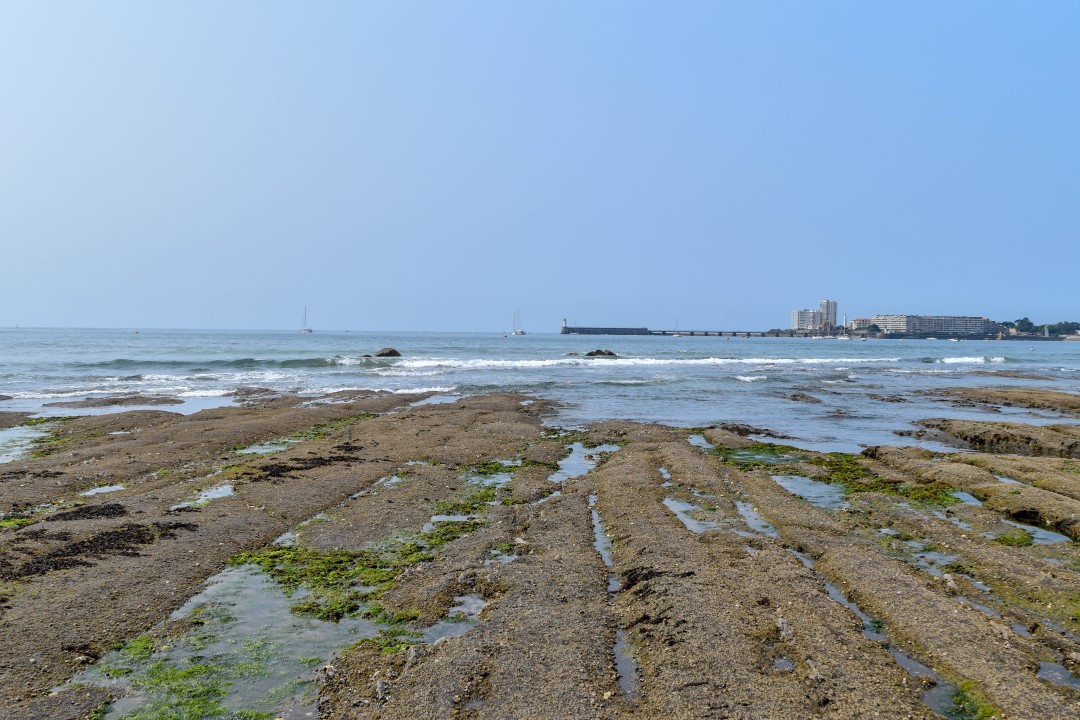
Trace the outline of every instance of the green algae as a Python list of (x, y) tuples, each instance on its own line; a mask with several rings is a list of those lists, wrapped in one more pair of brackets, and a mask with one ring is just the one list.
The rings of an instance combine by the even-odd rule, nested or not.
[(861, 456), (844, 453), (833, 452), (825, 455), (812, 457), (807, 461), (812, 464), (821, 467), (826, 481), (843, 485), (849, 493), (871, 492), (902, 497), (921, 505), (931, 505), (944, 507), (962, 502), (952, 494), (956, 489), (947, 484), (935, 481), (920, 483), (915, 482), (903, 483), (884, 478), (865, 465), (860, 460)]
[(32, 518), (20, 517), (12, 517), (0, 519), (0, 528), (8, 528), (17, 529), (34, 523), (35, 522)]
[(985, 700), (977, 682), (969, 680), (959, 684), (951, 697), (953, 708), (946, 714), (950, 720), (987, 720), (999, 715), (1000, 711)]
[(298, 545), (270, 547), (257, 552), (243, 553), (233, 557), (230, 562), (235, 565), (254, 564), (266, 573), (290, 595), (301, 589), (309, 592), (289, 609), (295, 614), (334, 622), (361, 614), (366, 603), (392, 587), (397, 576), (406, 569), (435, 558), (433, 550), (476, 530), (484, 524), (476, 520), (435, 522), (431, 530), (412, 538), (395, 538), (385, 541), (375, 548), (357, 551), (339, 550), (319, 550)]
[(291, 546), (275, 546), (256, 552), (239, 554), (230, 560), (233, 565), (253, 564), (269, 575), (289, 596), (300, 589), (309, 590), (309, 594), (291, 607), (292, 613), (330, 621), (335, 621), (356, 615), (370, 592), (388, 587), (406, 563), (392, 554), (369, 551), (318, 550), (295, 545)]
[(429, 547), (433, 549), (471, 533), (483, 526), (483, 522), (476, 520), (465, 520), (463, 521), (446, 521), (434, 523), (434, 528), (423, 536)]
[(468, 515), (476, 512), (482, 507), (498, 500), (498, 488), (491, 486), (470, 487), (466, 492), (460, 494), (454, 499), (435, 502), (431, 507), (436, 514), (449, 515)]
[(556, 440), (566, 445), (581, 444), (584, 449), (592, 449), (600, 446), (606, 443), (594, 441), (590, 438), (587, 431), (575, 430), (571, 431), (559, 430), (555, 430), (544, 433), (542, 437), (549, 440)]
[(378, 648), (383, 652), (388, 654), (397, 653), (421, 642), (423, 634), (397, 627), (390, 628), (379, 630), (375, 636), (362, 639), (356, 644), (357, 646), (372, 645)]
[(487, 476), (502, 474), (513, 472), (518, 466), (508, 465), (500, 461), (496, 460), (485, 463), (469, 466), (469, 472), (476, 475)]
[(289, 438), (293, 440), (319, 440), (327, 438), (335, 431), (346, 426), (354, 424), (363, 420), (378, 417), (376, 414), (368, 413), (363, 413), (349, 416), (325, 423), (315, 425), (305, 430), (290, 435)]
[[(272, 713), (248, 708), (233, 708), (225, 704), (236, 680), (272, 677), (280, 648), (260, 631), (229, 644), (232, 648), (225, 653), (208, 656), (197, 654), (171, 658), (157, 653), (172, 650), (147, 634), (140, 635), (128, 642), (96, 669), (107, 678), (129, 677), (128, 685), (146, 696), (146, 701), (133, 711), (124, 715), (124, 720), (174, 720), (192, 718), (222, 718), (226, 720), (265, 720), (276, 716)], [(220, 641), (222, 637), (208, 636), (206, 643), (194, 642), (189, 634), (181, 641), (180, 653), (199, 652), (211, 643)], [(217, 606), (209, 608), (214, 620), (225, 623), (236, 620)], [(290, 693), (295, 690), (295, 681), (290, 687), (277, 689), (271, 694)], [(261, 702), (274, 701), (273, 697), (268, 696)], [(199, 608), (194, 613), (203, 613), (207, 608)]]
[(381, 624), (393, 626), (403, 625), (417, 621), (421, 615), (420, 611), (414, 609), (400, 610), (391, 612), (378, 603), (372, 603), (363, 611), (363, 617)]
[(23, 422), (21, 425), (31, 427), (38, 426), (56, 422), (57, 423), (63, 423), (74, 419), (78, 416), (45, 416), (47, 417), (30, 418)]
[(205, 661), (192, 657), (173, 663), (163, 660), (154, 661), (146, 669), (145, 673), (132, 681), (133, 686), (151, 695), (152, 699), (136, 711), (125, 716), (125, 720), (178, 720), (182, 718), (221, 718), (225, 720), (269, 720), (274, 714), (255, 710), (227, 708), (222, 702), (232, 684), (226, 677), (241, 677), (254, 671), (255, 663), (251, 667), (237, 666), (226, 666), (219, 662)]
[(150, 635), (142, 634), (131, 640), (121, 648), (121, 653), (133, 660), (148, 660), (152, 655), (154, 648), (154, 640)]
[(799, 449), (792, 446), (766, 443), (753, 443), (746, 446), (737, 448), (721, 446), (713, 447), (712, 452), (722, 458), (725, 464), (733, 465), (745, 470), (784, 465), (804, 461), (805, 457)]
[(993, 542), (1012, 547), (1025, 547), (1034, 544), (1034, 537), (1028, 532), (1020, 527), (1015, 529), (1002, 533), (993, 538)]
[[(62, 435), (63, 427), (55, 427), (48, 434), (31, 440), (31, 450), (28, 457), (35, 459), (46, 457), (53, 454), (65, 446), (79, 441), (97, 438), (104, 436), (103, 432), (91, 432), (80, 434)], [(55, 416), (51, 417), (31, 418), (22, 424), (31, 427), (65, 423), (76, 418), (78, 416)]]

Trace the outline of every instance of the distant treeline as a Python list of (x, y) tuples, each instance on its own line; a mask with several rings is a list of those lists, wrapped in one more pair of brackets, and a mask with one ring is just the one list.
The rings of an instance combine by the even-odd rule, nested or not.
[(1008, 328), (1014, 328), (1021, 333), (1041, 334), (1046, 327), (1050, 335), (1054, 336), (1061, 335), (1070, 335), (1076, 333), (1080, 328), (1080, 322), (1070, 322), (1064, 321), (1056, 323), (1036, 324), (1032, 322), (1029, 318), (1025, 317), (1014, 321), (1007, 321), (999, 323)]

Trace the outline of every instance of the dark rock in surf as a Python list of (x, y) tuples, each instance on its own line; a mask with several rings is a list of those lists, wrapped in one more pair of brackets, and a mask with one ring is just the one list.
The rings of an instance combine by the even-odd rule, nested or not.
[(755, 435), (777, 439), (794, 439), (791, 436), (775, 432), (768, 429), (755, 427), (750, 425), (739, 423), (721, 423), (717, 427), (740, 436), (745, 437)]
[(617, 353), (610, 350), (602, 349), (596, 349), (585, 354), (586, 357), (618, 357)]
[(395, 349), (390, 347), (386, 347), (378, 351), (373, 355), (376, 357), (401, 357), (401, 353)]
[(788, 400), (818, 404), (822, 402), (820, 399), (806, 393), (796, 392), (797, 393), (792, 393), (786, 396)]

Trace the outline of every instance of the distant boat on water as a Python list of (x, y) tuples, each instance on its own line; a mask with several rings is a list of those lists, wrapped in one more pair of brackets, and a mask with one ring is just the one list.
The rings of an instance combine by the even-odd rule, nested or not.
[(516, 311), (514, 315), (513, 324), (512, 335), (526, 335), (526, 331), (519, 327), (519, 311)]
[(307, 311), (306, 305), (304, 309), (304, 314), (302, 326), (299, 332), (302, 333), (311, 333), (314, 331), (308, 326)]

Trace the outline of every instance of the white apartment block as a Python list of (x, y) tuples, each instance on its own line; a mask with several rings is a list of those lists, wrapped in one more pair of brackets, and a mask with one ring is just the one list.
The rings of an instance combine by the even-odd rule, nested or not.
[(813, 330), (820, 329), (822, 325), (822, 312), (815, 310), (798, 310), (792, 312), (792, 320), (791, 329), (796, 330)]
[(871, 324), (875, 324), (885, 333), (941, 335), (984, 335), (996, 332), (998, 324), (984, 317), (960, 316), (875, 315), (870, 320)]
[(911, 319), (915, 316), (901, 315), (876, 315), (870, 318), (872, 324), (877, 325), (882, 332), (891, 333), (903, 333), (916, 332), (911, 327)]

